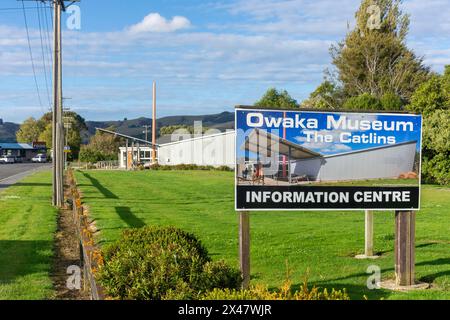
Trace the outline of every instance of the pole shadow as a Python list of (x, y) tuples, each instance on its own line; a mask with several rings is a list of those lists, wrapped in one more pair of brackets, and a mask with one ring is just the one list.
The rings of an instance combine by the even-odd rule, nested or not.
[(134, 215), (129, 207), (115, 207), (116, 212), (123, 221), (127, 223), (130, 228), (141, 228), (147, 225), (146, 224), (142, 219), (141, 219)]

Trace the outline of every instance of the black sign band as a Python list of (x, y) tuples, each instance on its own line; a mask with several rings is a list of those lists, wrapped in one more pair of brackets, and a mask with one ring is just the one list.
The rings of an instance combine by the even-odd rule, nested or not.
[(236, 210), (281, 209), (293, 210), (312, 209), (344, 209), (354, 210), (363, 208), (368, 209), (382, 209), (397, 210), (401, 209), (410, 210), (419, 210), (419, 187), (356, 187), (322, 186), (286, 186), (282, 187), (266, 186), (237, 186)]

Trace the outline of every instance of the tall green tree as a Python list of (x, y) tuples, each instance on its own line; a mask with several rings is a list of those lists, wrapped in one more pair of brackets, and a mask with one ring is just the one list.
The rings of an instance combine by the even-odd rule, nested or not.
[(413, 95), (411, 99), (411, 104), (407, 106), (408, 110), (413, 112), (420, 113), (424, 116), (423, 133), (423, 162), (422, 171), (423, 177), (426, 182), (443, 184), (447, 185), (450, 184), (450, 64), (446, 69), (443, 75), (435, 75), (431, 79), (420, 86)]
[(363, 94), (368, 94), (379, 99), (387, 93), (394, 94), (404, 101), (409, 102), (411, 96), (419, 85), (429, 78), (429, 69), (423, 63), (423, 59), (415, 55), (415, 53), (406, 46), (406, 37), (408, 33), (410, 21), (408, 15), (403, 13), (400, 8), (402, 0), (363, 0), (356, 14), (356, 27), (348, 33), (345, 39), (330, 49), (331, 55), (338, 74), (338, 78), (347, 97), (354, 97)]
[[(29, 143), (35, 141), (42, 141), (46, 143), (48, 149), (52, 149), (52, 113), (46, 113), (38, 120), (31, 118), (27, 119), (21, 126), (19, 130), (16, 134), (17, 142), (25, 142)], [(82, 133), (87, 130), (84, 118), (72, 111), (63, 113), (65, 122), (69, 122), (71, 126), (67, 133), (68, 144), (71, 148), (72, 152), (68, 157), (70, 161), (77, 158), (80, 149)]]
[(310, 94), (309, 98), (301, 103), (301, 107), (308, 108), (327, 109), (332, 110), (341, 108), (344, 100), (344, 96), (342, 88), (335, 83), (329, 80), (325, 80), (325, 81), (321, 83), (315, 91)]
[(300, 107), (296, 100), (292, 98), (286, 90), (280, 90), (280, 91), (275, 88), (270, 88), (264, 95), (260, 100), (255, 103), (255, 106), (263, 108), (291, 109), (296, 109)]
[[(80, 161), (94, 163), (100, 161), (118, 160), (119, 148), (121, 144), (121, 139), (113, 135), (100, 132), (98, 132), (93, 136), (92, 136), (88, 145), (81, 146), (80, 154), (79, 157)], [(115, 132), (115, 128), (111, 127), (107, 129)]]
[(31, 143), (39, 140), (39, 137), (41, 133), (44, 129), (45, 127), (42, 122), (31, 117), (24, 121), (17, 132), (16, 135), (17, 142), (22, 143)]

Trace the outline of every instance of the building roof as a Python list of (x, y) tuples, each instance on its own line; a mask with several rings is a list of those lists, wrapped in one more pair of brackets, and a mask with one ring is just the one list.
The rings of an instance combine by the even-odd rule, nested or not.
[[(271, 134), (263, 130), (255, 129), (249, 135), (246, 141), (241, 147), (241, 150), (248, 150), (257, 154), (258, 150), (258, 140), (260, 149), (259, 153), (267, 157), (271, 157), (272, 150), (276, 150), (280, 154), (288, 156), (290, 155), (291, 159), (308, 159), (312, 158), (321, 157), (322, 155), (285, 139), (279, 137), (279, 136)], [(277, 146), (278, 150), (274, 147)]]
[(4, 149), (15, 150), (35, 150), (32, 145), (23, 143), (0, 143), (0, 148)]

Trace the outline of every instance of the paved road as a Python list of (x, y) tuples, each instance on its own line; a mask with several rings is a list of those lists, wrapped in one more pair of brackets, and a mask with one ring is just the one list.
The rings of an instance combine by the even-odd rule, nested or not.
[(44, 170), (48, 170), (51, 168), (51, 164), (38, 164), (24, 163), (22, 164), (10, 164), (6, 165), (4, 164), (0, 164), (0, 191), (16, 183), (24, 178), (29, 175), (35, 172)]

